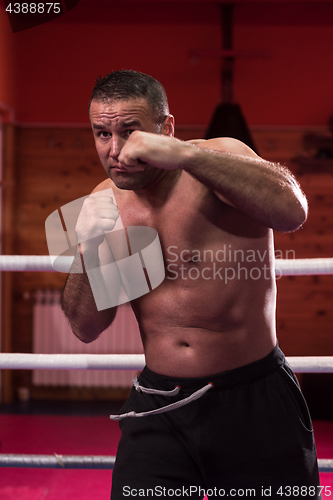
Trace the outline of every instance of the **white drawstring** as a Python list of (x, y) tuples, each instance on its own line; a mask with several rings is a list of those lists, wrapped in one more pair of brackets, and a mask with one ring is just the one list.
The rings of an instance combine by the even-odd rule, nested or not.
[[(170, 404), (166, 406), (145, 412), (138, 413), (134, 411), (129, 412), (124, 414), (116, 415), (110, 415), (110, 419), (115, 420), (121, 420), (128, 417), (144, 417), (148, 415), (155, 415), (174, 410), (181, 407), (186, 405), (195, 400), (201, 397), (210, 389), (215, 386), (210, 382), (208, 384), (184, 399)], [(145, 392), (149, 394), (169, 395), (175, 395), (179, 393), (181, 387), (176, 387), (171, 391), (160, 391), (156, 389), (150, 389), (139, 386), (137, 378), (132, 382), (137, 391)]]
[(156, 394), (160, 395), (169, 396), (177, 395), (179, 392), (181, 388), (180, 386), (176, 386), (173, 390), (167, 391), (159, 390), (155, 389), (147, 388), (144, 387), (139, 385), (139, 381), (137, 375), (133, 381), (133, 385), (135, 389), (139, 392), (150, 394)]

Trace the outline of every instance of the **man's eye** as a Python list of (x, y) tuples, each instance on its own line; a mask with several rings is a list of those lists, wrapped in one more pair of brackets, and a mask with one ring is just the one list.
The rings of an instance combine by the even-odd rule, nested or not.
[(98, 136), (102, 138), (107, 138), (111, 135), (109, 133), (105, 131), (100, 131), (102, 132), (99, 132)]
[(129, 129), (127, 130), (126, 130), (125, 134), (126, 136), (130, 136), (134, 131), (134, 129)]

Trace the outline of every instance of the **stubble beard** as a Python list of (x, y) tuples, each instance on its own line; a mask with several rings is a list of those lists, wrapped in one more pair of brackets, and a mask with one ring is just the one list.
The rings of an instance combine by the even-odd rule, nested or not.
[(141, 190), (149, 187), (156, 182), (157, 179), (162, 175), (162, 171), (159, 169), (152, 169), (147, 168), (143, 171), (132, 173), (128, 173), (116, 172), (111, 169), (109, 175), (112, 181), (113, 181), (117, 188), (125, 190)]

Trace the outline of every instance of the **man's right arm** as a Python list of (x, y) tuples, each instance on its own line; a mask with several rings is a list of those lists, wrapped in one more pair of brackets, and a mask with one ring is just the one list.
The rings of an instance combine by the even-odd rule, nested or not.
[[(61, 305), (67, 317), (74, 333), (81, 341), (88, 343), (94, 340), (111, 324), (115, 317), (117, 308), (115, 307), (98, 310), (87, 272), (90, 268), (94, 270), (94, 279), (98, 284), (98, 294), (101, 298), (105, 294), (110, 296), (110, 287), (106, 283), (101, 268), (100, 253), (99, 249), (104, 240), (104, 233), (113, 229), (119, 216), (117, 207), (110, 196), (105, 196), (102, 192), (98, 192), (86, 199), (84, 203), (75, 229), (79, 243), (70, 273), (67, 278), (62, 296)], [(117, 284), (119, 279), (115, 265), (114, 269), (108, 272), (107, 276), (114, 298), (114, 302), (116, 305), (116, 297), (119, 292)], [(108, 264), (112, 259), (111, 250), (106, 246), (110, 256)], [(115, 286), (111, 286), (113, 281)]]

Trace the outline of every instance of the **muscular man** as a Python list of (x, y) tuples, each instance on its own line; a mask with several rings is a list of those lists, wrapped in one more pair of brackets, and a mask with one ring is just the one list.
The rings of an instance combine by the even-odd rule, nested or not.
[[(275, 289), (273, 231), (294, 231), (303, 224), (307, 215), (307, 202), (292, 174), (283, 167), (263, 160), (244, 144), (231, 138), (184, 142), (174, 138), (174, 117), (170, 115), (164, 89), (157, 81), (147, 75), (130, 71), (116, 71), (97, 82), (90, 101), (89, 114), (98, 154), (108, 177), (84, 203), (76, 228), (80, 248), (63, 292), (63, 307), (77, 336), (84, 342), (94, 341), (115, 318), (116, 308), (97, 310), (86, 274), (77, 272), (83, 255), (84, 263), (98, 267), (104, 237), (99, 233), (112, 231), (120, 214), (123, 226), (149, 226), (157, 230), (162, 248), (166, 272), (164, 282), (152, 291), (132, 301), (131, 305), (138, 321), (147, 363), (121, 413), (124, 418), (120, 422), (122, 433), (113, 475), (112, 500), (138, 496), (155, 498), (176, 496), (197, 498), (221, 496), (246, 496), (298, 497), (316, 498), (319, 488), (316, 454), (310, 417), (295, 377), (277, 346), (275, 327)], [(114, 199), (102, 192), (112, 187)]]

